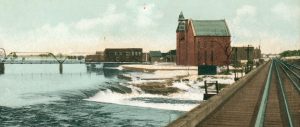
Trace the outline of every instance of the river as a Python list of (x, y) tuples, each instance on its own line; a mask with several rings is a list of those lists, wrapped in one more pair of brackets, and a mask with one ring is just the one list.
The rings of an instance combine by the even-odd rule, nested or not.
[(65, 64), (63, 74), (59, 74), (58, 64), (5, 64), (5, 74), (0, 75), (0, 126), (83, 126), (87, 127), (94, 126), (108, 127), (115, 126), (138, 126), (142, 127), (149, 126), (164, 126), (184, 113), (184, 111), (175, 110), (171, 107), (173, 103), (188, 104), (194, 104), (198, 102), (190, 101), (178, 101), (154, 95), (134, 98), (137, 93), (142, 92), (126, 85), (127, 80), (118, 79), (117, 75), (123, 73), (130, 73), (132, 72), (117, 69), (103, 70), (95, 70), (87, 69), (86, 65), (82, 64)]

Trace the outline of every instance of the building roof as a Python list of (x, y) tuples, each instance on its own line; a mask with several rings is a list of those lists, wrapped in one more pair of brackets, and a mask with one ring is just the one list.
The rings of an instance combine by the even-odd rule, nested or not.
[(177, 27), (176, 32), (184, 32), (185, 30), (185, 23), (186, 19), (185, 19), (182, 11), (181, 10), (178, 20), (179, 22)]
[(162, 57), (162, 53), (159, 51), (150, 51), (149, 53), (150, 57)]
[(105, 48), (105, 50), (142, 50), (142, 48)]
[(110, 52), (114, 52), (119, 51), (117, 52), (122, 51), (141, 51), (141, 53), (143, 49), (141, 48), (106, 48), (104, 51), (104, 53)]
[(96, 51), (96, 55), (103, 55), (105, 53), (102, 51)]
[(176, 50), (171, 50), (167, 53), (170, 55), (176, 55)]
[(178, 21), (182, 21), (185, 20), (184, 16), (182, 11), (181, 11), (179, 16)]
[(195, 36), (231, 36), (227, 25), (225, 20), (192, 20), (192, 22), (195, 32)]

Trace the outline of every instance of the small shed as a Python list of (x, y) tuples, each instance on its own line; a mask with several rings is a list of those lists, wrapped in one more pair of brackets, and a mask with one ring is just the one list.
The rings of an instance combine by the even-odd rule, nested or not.
[(150, 56), (149, 61), (152, 62), (161, 62), (163, 59), (161, 51), (150, 51), (149, 54), (149, 58)]

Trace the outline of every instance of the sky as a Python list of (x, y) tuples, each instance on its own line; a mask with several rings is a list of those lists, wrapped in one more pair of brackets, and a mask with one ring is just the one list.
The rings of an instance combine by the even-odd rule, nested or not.
[(24, 52), (49, 52), (70, 54), (83, 53), (92, 53), (103, 50), (106, 48), (143, 48), (144, 51), (155, 50), (167, 51), (176, 48), (176, 29), (178, 22), (178, 15), (182, 11), (186, 19), (208, 20), (216, 20), (225, 19), (231, 32), (231, 46), (243, 46), (252, 45), (256, 47), (260, 46), (263, 53), (278, 53), (285, 50), (289, 50), (300, 49), (300, 0), (234, 0), (114, 0), (41, 0), (0, 0), (0, 47), (4, 48), (9, 52), (15, 51)]

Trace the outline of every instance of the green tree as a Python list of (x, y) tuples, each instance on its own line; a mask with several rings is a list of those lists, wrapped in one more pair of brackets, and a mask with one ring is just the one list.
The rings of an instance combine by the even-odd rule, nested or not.
[(300, 50), (286, 50), (288, 51), (284, 51), (279, 54), (281, 57), (285, 57), (294, 56), (300, 56)]

